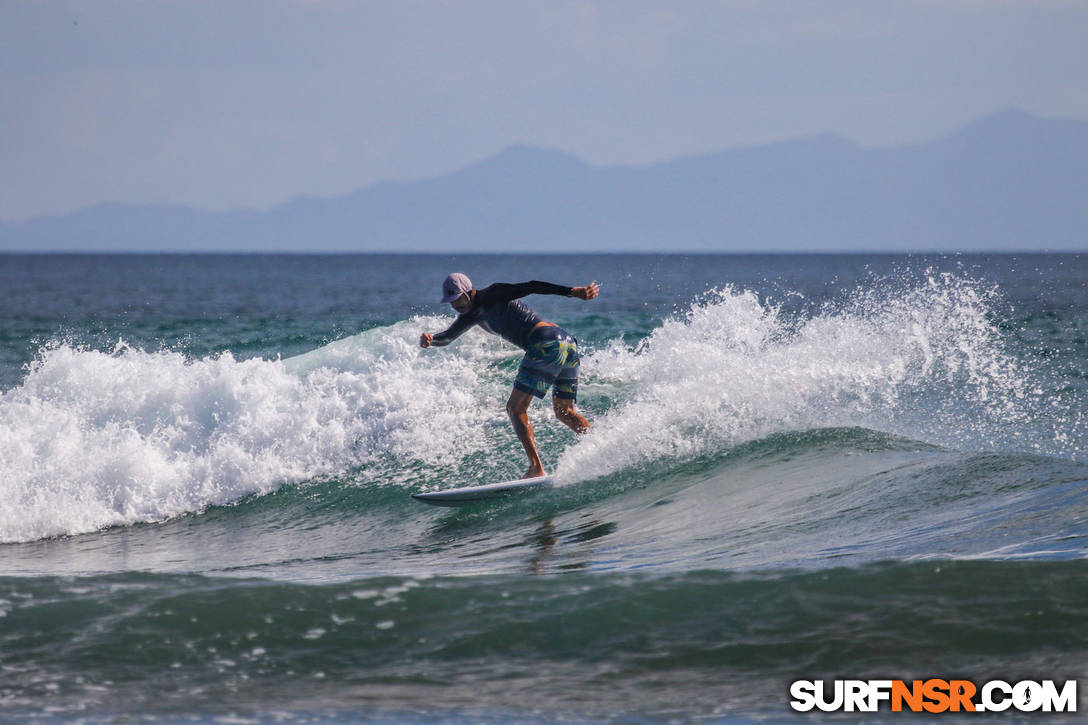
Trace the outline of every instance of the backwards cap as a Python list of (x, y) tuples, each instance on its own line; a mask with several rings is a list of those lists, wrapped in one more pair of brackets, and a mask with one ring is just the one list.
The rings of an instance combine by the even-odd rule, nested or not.
[(451, 273), (446, 278), (442, 285), (443, 295), (441, 302), (448, 303), (455, 300), (463, 294), (470, 291), (472, 288), (471, 280), (463, 273)]

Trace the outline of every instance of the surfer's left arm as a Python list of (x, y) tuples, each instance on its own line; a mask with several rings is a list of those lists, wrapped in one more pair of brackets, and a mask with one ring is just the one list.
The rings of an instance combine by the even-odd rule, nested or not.
[(596, 298), (599, 294), (599, 284), (594, 281), (588, 285), (580, 287), (575, 287), (571, 288), (570, 296), (576, 297), (585, 301), (586, 301)]
[(580, 299), (587, 300), (595, 298), (599, 292), (599, 286), (594, 282), (582, 287), (574, 287), (559, 285), (547, 282), (535, 280), (516, 284), (495, 283), (477, 293), (478, 304), (487, 305), (506, 302), (524, 297), (531, 294), (543, 294), (576, 297)]

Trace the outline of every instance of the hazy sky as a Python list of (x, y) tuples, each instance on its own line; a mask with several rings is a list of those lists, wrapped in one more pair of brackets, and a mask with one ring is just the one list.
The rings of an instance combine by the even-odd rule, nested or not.
[(518, 142), (567, 150), (594, 164), (633, 164), (829, 131), (871, 146), (929, 139), (997, 109), (1014, 106), (1042, 115), (1088, 119), (1088, 0), (948, 0), (824, 2), (793, 0), (639, 2), (396, 0), (357, 3), (344, 0), (102, 0), (70, 2), (0, 0), (0, 220), (15, 221), (107, 201), (172, 201), (204, 208), (265, 208), (297, 195), (332, 196), (386, 179), (414, 179), (451, 171)]

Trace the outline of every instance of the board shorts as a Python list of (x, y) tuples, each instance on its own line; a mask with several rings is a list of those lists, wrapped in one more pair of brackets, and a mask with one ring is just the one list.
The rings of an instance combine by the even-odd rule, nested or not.
[(556, 326), (541, 326), (531, 332), (527, 349), (514, 382), (514, 388), (542, 399), (554, 383), (553, 398), (576, 400), (578, 372), (580, 357), (577, 347), (577, 340), (563, 329)]

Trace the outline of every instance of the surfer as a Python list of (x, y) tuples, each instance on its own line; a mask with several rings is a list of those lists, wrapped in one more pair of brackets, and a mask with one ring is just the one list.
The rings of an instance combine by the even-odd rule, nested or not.
[(452, 272), (444, 281), (441, 303), (448, 303), (459, 315), (448, 329), (436, 334), (422, 333), (419, 344), (424, 348), (447, 345), (472, 326), (479, 325), (486, 331), (497, 334), (525, 351), (506, 409), (512, 425), (531, 463), (523, 478), (534, 478), (546, 475), (539, 457), (527, 411), (534, 396), (541, 399), (553, 385), (553, 409), (558, 420), (580, 434), (589, 431), (590, 423), (575, 410), (579, 357), (576, 339), (553, 322), (543, 320), (519, 299), (531, 294), (553, 294), (588, 300), (598, 297), (599, 287), (595, 282), (579, 287), (569, 287), (538, 281), (531, 281), (518, 284), (496, 283), (481, 290), (474, 289), (467, 275)]

